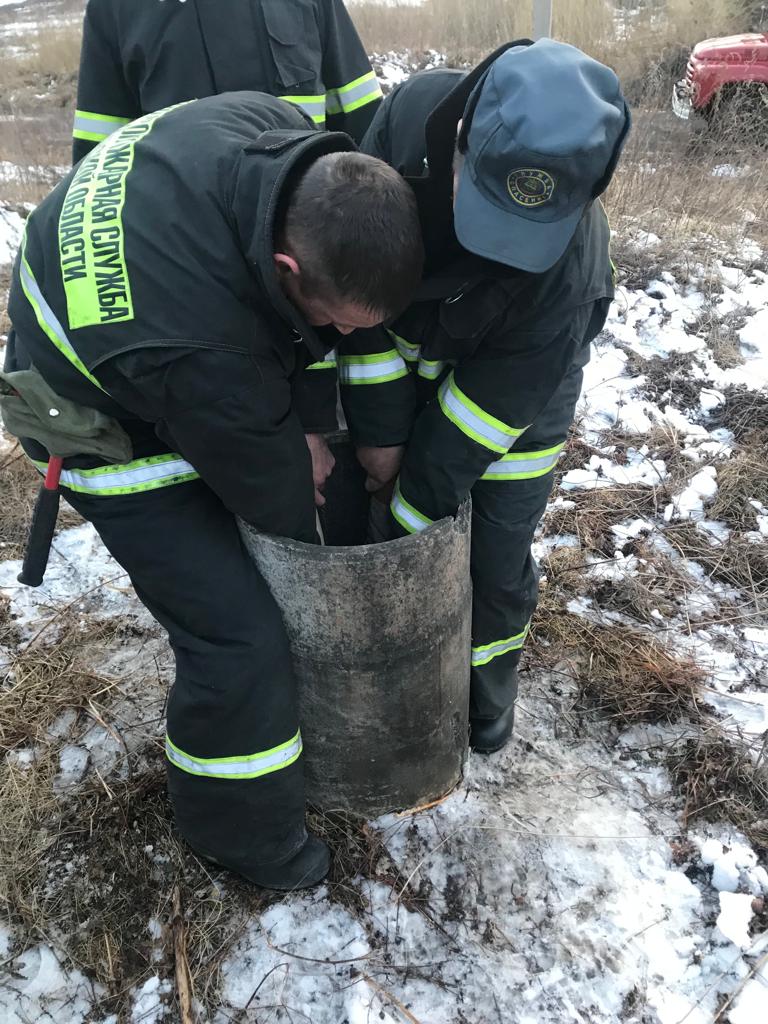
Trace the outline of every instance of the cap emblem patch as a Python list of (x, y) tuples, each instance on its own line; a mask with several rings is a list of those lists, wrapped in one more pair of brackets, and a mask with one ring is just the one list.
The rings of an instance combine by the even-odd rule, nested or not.
[(507, 187), (510, 195), (515, 202), (526, 207), (534, 207), (542, 205), (551, 199), (555, 189), (555, 180), (550, 174), (543, 170), (534, 168), (517, 168), (510, 172), (507, 179)]

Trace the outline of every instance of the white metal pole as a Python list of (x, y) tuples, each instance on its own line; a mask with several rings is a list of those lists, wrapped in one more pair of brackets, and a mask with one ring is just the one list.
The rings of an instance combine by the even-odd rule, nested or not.
[(533, 0), (533, 36), (534, 40), (551, 36), (552, 28), (552, 0)]

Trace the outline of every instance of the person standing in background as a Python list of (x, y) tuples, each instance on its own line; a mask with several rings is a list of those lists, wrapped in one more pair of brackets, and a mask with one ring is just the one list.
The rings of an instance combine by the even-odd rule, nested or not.
[(75, 163), (119, 127), (143, 115), (186, 100), (242, 90), (265, 92), (299, 105), (317, 126), (346, 132), (359, 143), (381, 102), (381, 91), (361, 41), (342, 0), (89, 0), (85, 14), (73, 139), (73, 159)]

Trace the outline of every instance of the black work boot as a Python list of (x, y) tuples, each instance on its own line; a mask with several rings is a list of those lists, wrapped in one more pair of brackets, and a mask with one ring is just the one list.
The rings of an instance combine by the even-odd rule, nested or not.
[(470, 718), (470, 747), (475, 751), (482, 754), (491, 754), (503, 748), (511, 736), (513, 730), (515, 706), (513, 703), (499, 715), (493, 718)]
[(288, 891), (308, 888), (320, 883), (329, 871), (331, 858), (329, 848), (325, 842), (310, 834), (301, 849), (286, 861), (263, 865), (224, 864), (223, 862), (200, 851), (202, 856), (216, 864), (232, 870), (254, 884), (264, 888)]

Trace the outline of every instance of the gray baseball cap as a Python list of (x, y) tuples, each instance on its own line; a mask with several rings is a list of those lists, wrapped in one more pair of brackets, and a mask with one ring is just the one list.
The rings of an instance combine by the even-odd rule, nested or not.
[(457, 237), (464, 248), (489, 259), (532, 272), (542, 272), (553, 266), (566, 250), (587, 205), (604, 191), (610, 181), (632, 121), (615, 72), (572, 46), (545, 38), (532, 44), (511, 47), (495, 60), (468, 100), (458, 146), (464, 157), (455, 200), (454, 220)]

